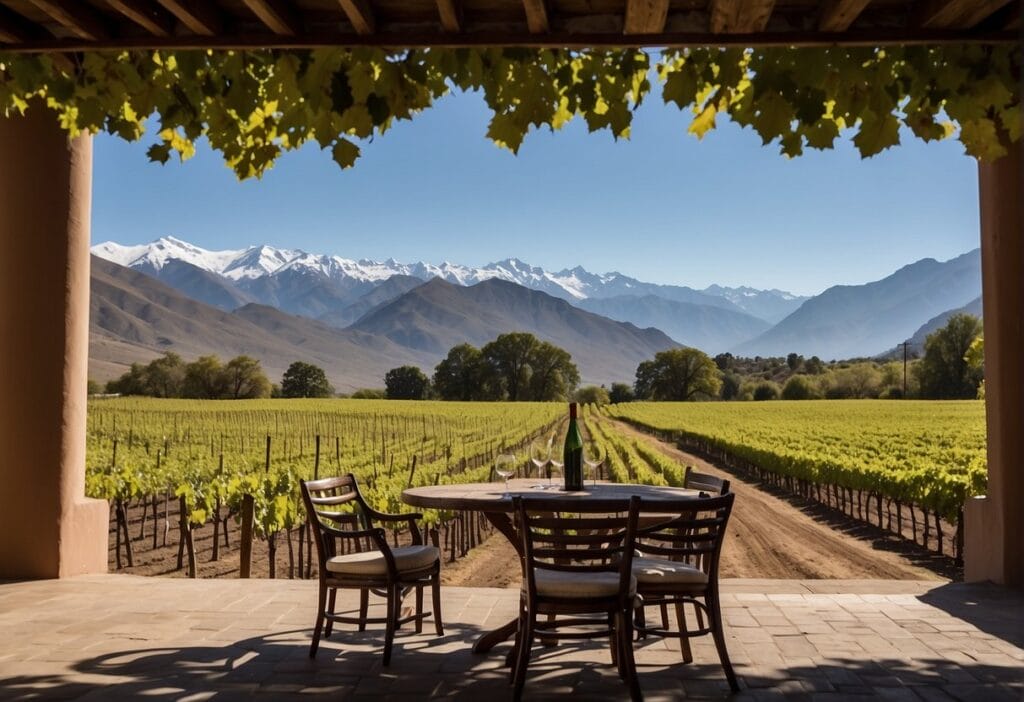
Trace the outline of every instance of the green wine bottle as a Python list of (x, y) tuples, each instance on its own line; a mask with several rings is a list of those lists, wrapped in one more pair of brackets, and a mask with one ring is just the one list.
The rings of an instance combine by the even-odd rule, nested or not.
[(569, 491), (579, 491), (583, 489), (582, 455), (583, 451), (583, 440), (577, 422), (577, 403), (569, 403), (570, 415), (569, 424), (565, 440), (563, 456), (564, 466), (564, 490)]

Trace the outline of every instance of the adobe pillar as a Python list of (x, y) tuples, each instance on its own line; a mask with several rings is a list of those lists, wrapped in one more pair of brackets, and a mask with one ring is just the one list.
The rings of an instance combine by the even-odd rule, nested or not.
[(70, 141), (51, 111), (35, 102), (23, 117), (0, 118), (0, 578), (47, 578), (106, 571), (108, 514), (107, 502), (84, 498), (90, 266), (89, 241), (91, 206), (92, 142), (88, 135)]
[(989, 580), (1019, 588), (1024, 587), (1024, 420), (1024, 219), (1021, 211), (1024, 198), (1024, 140), (1011, 147), (1009, 155), (989, 164), (980, 164), (979, 171), (985, 350), (986, 408), (988, 439), (988, 484), (986, 496), (969, 500), (965, 512), (965, 580)]

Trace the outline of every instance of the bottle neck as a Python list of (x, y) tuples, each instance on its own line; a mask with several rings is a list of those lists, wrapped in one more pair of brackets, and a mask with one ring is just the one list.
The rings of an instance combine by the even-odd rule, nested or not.
[(569, 417), (571, 421), (577, 419), (577, 403), (569, 403)]

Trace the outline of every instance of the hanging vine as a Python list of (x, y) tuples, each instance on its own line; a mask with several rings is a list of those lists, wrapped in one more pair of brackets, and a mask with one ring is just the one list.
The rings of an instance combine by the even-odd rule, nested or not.
[(438, 49), (398, 51), (335, 48), (300, 51), (151, 51), (85, 53), (72, 64), (43, 55), (0, 55), (0, 107), (5, 115), (23, 113), (35, 99), (44, 101), (70, 134), (104, 131), (130, 141), (143, 139), (147, 119), (154, 115), (160, 129), (148, 153), (154, 162), (193, 156), (196, 141), (204, 137), (241, 179), (261, 176), (281, 154), (313, 140), (344, 168), (353, 166), (360, 154), (360, 143), (383, 134), (398, 120), (409, 119), (452, 91), (480, 91), (492, 114), (486, 137), (516, 153), (532, 128), (559, 129), (575, 118), (583, 119), (591, 131), (608, 130), (614, 138), (629, 138), (632, 116), (658, 82), (663, 100), (693, 114), (687, 130), (702, 139), (723, 116), (755, 130), (766, 144), (775, 143), (786, 156), (798, 156), (806, 149), (831, 149), (837, 139), (849, 137), (864, 158), (898, 144), (904, 127), (925, 141), (957, 137), (967, 153), (981, 160), (997, 159), (1021, 136), (1021, 51), (1015, 46), (964, 45), (936, 47), (773, 49), (746, 50), (731, 48), (669, 49), (657, 55), (642, 50)]

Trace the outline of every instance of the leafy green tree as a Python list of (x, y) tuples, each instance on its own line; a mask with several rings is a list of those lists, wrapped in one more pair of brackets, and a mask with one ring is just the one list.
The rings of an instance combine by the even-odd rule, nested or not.
[(421, 400), (425, 398), (429, 389), (430, 383), (429, 379), (418, 367), (407, 365), (389, 370), (384, 377), (386, 399), (402, 399)]
[(733, 354), (726, 352), (717, 354), (714, 358), (715, 363), (719, 370), (724, 371), (728, 370), (732, 367), (735, 360)]
[(331, 396), (334, 392), (323, 369), (315, 365), (297, 360), (291, 364), (282, 377), (281, 390), (282, 396), (288, 398), (319, 398)]
[(386, 395), (385, 390), (372, 388), (365, 388), (357, 390), (350, 395), (351, 399), (368, 399), (372, 400), (379, 399), (385, 399)]
[(224, 381), (227, 397), (234, 399), (252, 399), (265, 398), (271, 395), (271, 383), (263, 371), (259, 361), (246, 355), (241, 355), (228, 362), (223, 371)]
[(638, 397), (650, 397), (656, 400), (679, 401), (693, 400), (702, 397), (713, 397), (718, 394), (721, 384), (720, 374), (714, 361), (700, 350), (692, 348), (678, 348), (657, 353), (652, 361), (642, 362), (638, 367), (635, 389)]
[(589, 385), (578, 389), (575, 394), (575, 402), (582, 404), (587, 404), (604, 405), (610, 403), (610, 395), (607, 389), (602, 386)]
[(511, 401), (528, 400), (531, 371), (530, 363), (532, 352), (539, 341), (530, 333), (510, 333), (501, 335), (484, 346), (481, 351), (486, 370), (485, 377), (491, 389), (490, 394), (498, 399), (507, 399)]
[(724, 372), (722, 375), (722, 382), (720, 390), (720, 397), (724, 400), (735, 400), (739, 394), (740, 388), (742, 384), (742, 377), (736, 373), (732, 372)]
[(821, 374), (824, 370), (824, 363), (818, 356), (812, 356), (812, 357), (804, 361), (804, 371), (810, 375), (816, 375)]
[(186, 370), (186, 365), (178, 354), (168, 352), (163, 356), (152, 361), (146, 366), (144, 376), (145, 394), (149, 396), (167, 398), (181, 397), (183, 393)]
[(214, 355), (208, 355), (186, 365), (183, 386), (183, 395), (190, 398), (203, 399), (218, 399), (226, 396), (227, 388), (223, 367), (218, 357)]
[(977, 317), (967, 314), (956, 314), (951, 317), (945, 326), (929, 335), (926, 340), (924, 356), (915, 366), (922, 397), (934, 399), (966, 399), (976, 397), (983, 374), (982, 368), (972, 368), (966, 357), (975, 339), (982, 333), (982, 325)]
[(580, 376), (577, 368), (568, 352), (548, 342), (539, 341), (533, 345), (528, 357), (528, 363), (530, 368), (529, 389), (529, 399), (535, 401), (554, 401), (567, 399), (579, 383)]
[(433, 381), (435, 391), (441, 399), (466, 401), (483, 399), (485, 394), (484, 381), (485, 370), (482, 352), (472, 345), (464, 343), (451, 348), (446, 358), (436, 366)]
[(103, 391), (103, 387), (99, 382), (95, 380), (90, 378), (87, 382), (87, 395), (91, 396), (94, 395), (101, 394)]
[(616, 382), (612, 384), (609, 393), (609, 398), (611, 403), (617, 403), (632, 402), (635, 398), (633, 389), (629, 384)]
[(796, 372), (800, 367), (803, 363), (804, 360), (803, 357), (795, 353), (791, 353), (787, 355), (786, 362), (788, 367), (791, 372)]
[(135, 395), (143, 395), (147, 394), (146, 376), (145, 367), (142, 363), (133, 363), (128, 371), (115, 380), (109, 381), (106, 389), (108, 393), (130, 396)]
[(766, 401), (779, 399), (780, 395), (780, 390), (778, 384), (771, 381), (761, 381), (753, 388), (753, 401)]
[(799, 374), (794, 374), (786, 382), (782, 390), (782, 398), (788, 400), (805, 400), (820, 398), (819, 390), (816, 384), (807, 375)]

